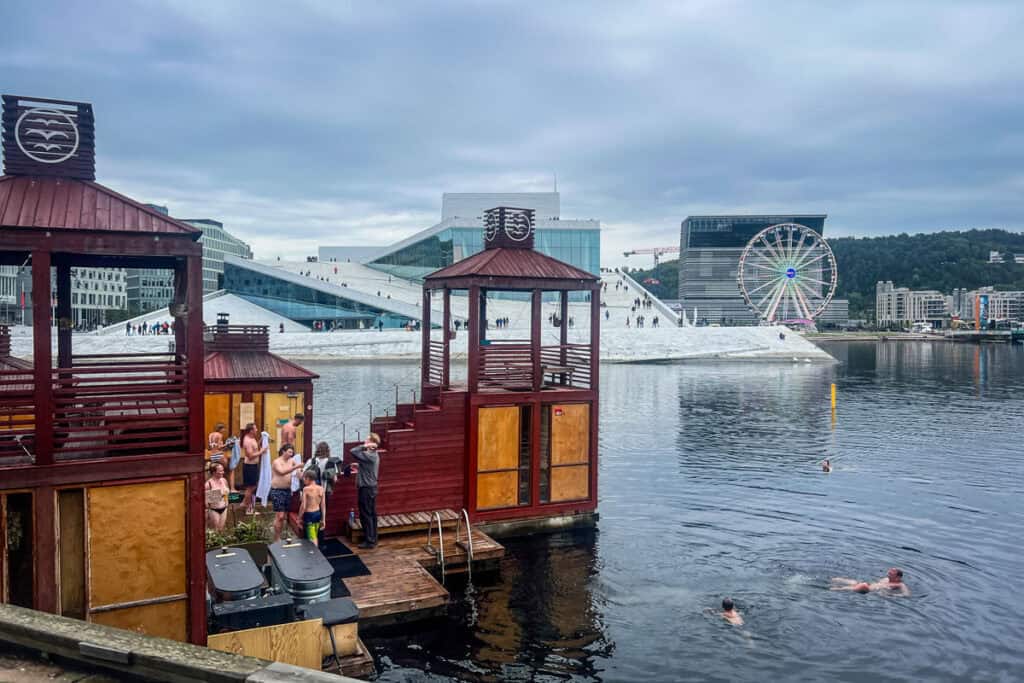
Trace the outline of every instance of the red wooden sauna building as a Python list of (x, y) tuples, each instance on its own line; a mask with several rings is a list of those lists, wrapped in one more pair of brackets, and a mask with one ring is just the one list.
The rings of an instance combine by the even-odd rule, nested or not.
[(225, 436), (238, 435), (247, 423), (252, 422), (270, 434), (275, 448), (271, 449), (273, 455), (282, 444), (281, 426), (298, 414), (304, 415), (304, 422), (296, 428), (295, 452), (304, 456), (312, 454), (313, 394), (313, 381), (318, 375), (269, 351), (269, 330), (268, 326), (230, 325), (227, 314), (218, 314), (218, 323), (205, 329), (205, 432), (210, 435), (219, 423), (225, 426)]
[[(90, 104), (3, 96), (4, 175), (0, 177), (0, 264), (20, 267), (31, 273), (32, 361), (28, 364), (0, 363), (0, 597), (5, 602), (166, 637), (205, 644), (204, 486), (202, 260), (199, 230), (158, 213), (93, 181), (95, 128)], [(78, 268), (163, 268), (174, 272), (174, 346), (164, 353), (76, 354), (72, 334), (72, 280)]]
[[(448, 509), (467, 511), (472, 522), (494, 530), (526, 530), (593, 523), (597, 502), (598, 401), (600, 285), (598, 277), (533, 250), (533, 210), (499, 207), (485, 213), (485, 250), (425, 277), (423, 298), (421, 402), (396, 406), (395, 415), (373, 420), (372, 430), (382, 436), (378, 514), (393, 515)], [(487, 311), (488, 300), (504, 291), (530, 301), (529, 338), (513, 339), (493, 334)], [(460, 359), (453, 351), (452, 295), (457, 291), (468, 294), (469, 312), (464, 334), (468, 335), (464, 381), (454, 381), (452, 368)], [(348, 511), (356, 506), (352, 487), (338, 486), (330, 502), (327, 530), (341, 533)], [(570, 298), (589, 301), (589, 334), (576, 330), (586, 340), (569, 343)], [(557, 301), (556, 319), (544, 318), (544, 301)], [(545, 328), (550, 337), (552, 321), (556, 323), (557, 342), (544, 344)], [(431, 320), (430, 310), (441, 299), (442, 320)]]

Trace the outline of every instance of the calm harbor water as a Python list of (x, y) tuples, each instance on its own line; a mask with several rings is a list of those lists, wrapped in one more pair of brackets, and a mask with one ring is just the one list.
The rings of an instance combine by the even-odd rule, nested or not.
[[(369, 639), (384, 680), (560, 681), (787, 680), (1019, 680), (1024, 667), (1024, 595), (1018, 587), (1024, 564), (1020, 541), (1024, 520), (1024, 350), (1015, 347), (912, 343), (835, 343), (828, 348), (843, 363), (833, 366), (786, 364), (605, 365), (602, 369), (600, 514), (598, 531), (510, 541), (500, 577), (466, 589), (447, 618)], [(405, 401), (416, 380), (416, 366), (305, 363), (323, 375), (317, 389), (317, 438), (340, 439), (340, 420), (365, 429), (371, 399), (379, 411), (393, 402), (396, 382)], [(904, 568), (911, 598), (827, 591), (830, 576), (878, 579), (890, 565)], [(737, 629), (709, 612), (728, 594), (736, 600), (747, 624)], [(838, 413), (833, 424), (828, 403), (829, 383), (838, 384)], [(816, 463), (828, 455), (836, 466), (831, 476), (822, 474)]]

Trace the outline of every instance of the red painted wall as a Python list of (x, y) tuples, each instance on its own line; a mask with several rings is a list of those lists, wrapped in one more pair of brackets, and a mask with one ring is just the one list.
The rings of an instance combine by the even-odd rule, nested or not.
[[(384, 440), (380, 466), (377, 506), (379, 515), (429, 511), (449, 508), (457, 511), (465, 507), (466, 465), (465, 451), (466, 407), (467, 393), (447, 393), (443, 396), (440, 409), (416, 409), (413, 415), (414, 428), (391, 428), (381, 435)], [(326, 530), (329, 535), (343, 534), (349, 511), (354, 509), (358, 515), (355, 477), (347, 479), (339, 478), (328, 504)], [(345, 444), (345, 463), (353, 462), (348, 450), (358, 443)], [(400, 406), (399, 414), (406, 414), (407, 406)]]

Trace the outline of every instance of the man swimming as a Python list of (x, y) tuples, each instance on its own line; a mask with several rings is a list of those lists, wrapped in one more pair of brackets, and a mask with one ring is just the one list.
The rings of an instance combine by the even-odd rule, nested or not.
[(832, 469), (830, 462), (831, 461), (827, 459), (822, 462), (822, 471), (825, 473), (830, 473)]
[(735, 609), (735, 605), (732, 599), (727, 597), (722, 600), (722, 608), (721, 617), (733, 625), (738, 626), (743, 626), (744, 621), (740, 613)]
[(887, 573), (887, 577), (872, 583), (841, 577), (832, 578), (832, 584), (830, 589), (839, 591), (847, 590), (865, 594), (874, 591), (892, 591), (904, 596), (910, 596), (910, 590), (903, 581), (903, 571), (897, 568), (890, 568)]

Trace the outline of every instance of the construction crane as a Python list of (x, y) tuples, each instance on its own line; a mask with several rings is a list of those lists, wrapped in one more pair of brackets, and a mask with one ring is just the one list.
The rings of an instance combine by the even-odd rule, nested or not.
[(679, 253), (679, 246), (672, 246), (670, 247), (666, 247), (644, 248), (627, 251), (623, 253), (624, 257), (628, 257), (632, 255), (644, 255), (649, 254), (653, 255), (655, 268), (659, 263), (660, 258), (663, 254), (670, 253)]

